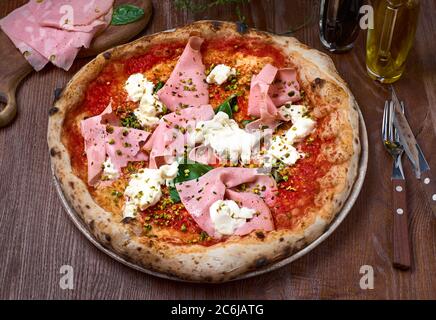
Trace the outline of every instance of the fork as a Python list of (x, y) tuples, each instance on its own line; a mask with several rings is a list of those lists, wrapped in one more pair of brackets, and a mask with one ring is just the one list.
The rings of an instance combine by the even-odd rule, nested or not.
[[(393, 237), (393, 266), (398, 269), (407, 270), (411, 267), (411, 259), (409, 237), (409, 232), (406, 193), (406, 184), (401, 159), (404, 152), (404, 149), (400, 141), (398, 133), (394, 126), (393, 120), (394, 114), (394, 106), (392, 101), (386, 101), (383, 114), (382, 131), (382, 136), (383, 144), (388, 153), (393, 157), (393, 169), (391, 178), (392, 184), (392, 202), (394, 214)], [(404, 113), (404, 106), (402, 103), (401, 107)]]

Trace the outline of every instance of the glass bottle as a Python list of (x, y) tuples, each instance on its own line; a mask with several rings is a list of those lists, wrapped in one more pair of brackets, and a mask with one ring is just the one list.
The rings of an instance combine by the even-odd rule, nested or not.
[(374, 9), (374, 29), (368, 29), (366, 49), (366, 64), (368, 73), (370, 77), (383, 83), (392, 83), (400, 78), (405, 68), (406, 59), (413, 44), (416, 31), (420, 5), (419, 0), (375, 0), (370, 2)]
[(359, 33), (359, 22), (360, 16), (359, 11), (360, 7), (364, 4), (364, 0), (321, 0), (320, 13), (320, 20), (319, 24), (320, 30), (320, 39), (322, 43), (329, 51), (336, 52), (341, 52), (349, 50), (353, 47), (353, 44)]

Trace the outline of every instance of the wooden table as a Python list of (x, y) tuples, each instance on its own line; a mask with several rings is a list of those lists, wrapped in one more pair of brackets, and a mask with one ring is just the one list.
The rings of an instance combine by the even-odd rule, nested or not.
[[(351, 53), (331, 55), (340, 73), (349, 84), (363, 112), (369, 135), (369, 168), (363, 189), (352, 211), (335, 233), (317, 248), (299, 260), (277, 271), (251, 279), (219, 285), (203, 285), (180, 283), (156, 278), (130, 269), (111, 259), (89, 243), (68, 218), (53, 186), (46, 140), (48, 110), (52, 103), (54, 88), (63, 86), (87, 61), (78, 60), (68, 73), (50, 66), (29, 76), (18, 90), (19, 115), (13, 124), (0, 131), (0, 299), (30, 298), (89, 299), (103, 298), (150, 299), (228, 299), (365, 298), (396, 299), (436, 299), (436, 223), (424, 201), (423, 191), (413, 176), (409, 163), (404, 164), (407, 177), (414, 265), (412, 272), (395, 271), (391, 266), (392, 247), (391, 243), (392, 215), (390, 211), (390, 186), (391, 162), (380, 141), (380, 126), (384, 102), (388, 95), (387, 88), (370, 80), (366, 74), (364, 51), (364, 33), (362, 31)], [(422, 8), (416, 42), (409, 59), (406, 73), (396, 85), (399, 94), (409, 107), (407, 116), (432, 167), (436, 173), (436, 66), (434, 36), (436, 32), (436, 1), (422, 0)], [(325, 51), (321, 46), (318, 33), (318, 1), (252, 0), (250, 4), (244, 5), (241, 10), (250, 26), (281, 33), (305, 20), (310, 24), (295, 33), (296, 37), (310, 46)], [(155, 1), (154, 15), (144, 35), (183, 25), (189, 22), (206, 18), (236, 20), (237, 16), (233, 8), (228, 6), (195, 15), (176, 10), (171, 1)], [(71, 265), (74, 269), (74, 290), (62, 290), (59, 285), (61, 265)], [(358, 284), (362, 276), (359, 272), (362, 265), (371, 265), (374, 271), (374, 289), (362, 290)], [(7, 0), (0, 3), (0, 18), (26, 1)]]

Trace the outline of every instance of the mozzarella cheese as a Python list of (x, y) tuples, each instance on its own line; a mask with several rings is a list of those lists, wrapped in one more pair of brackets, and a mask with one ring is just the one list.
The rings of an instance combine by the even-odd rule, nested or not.
[(127, 91), (129, 100), (136, 102), (140, 101), (138, 108), (134, 109), (134, 113), (138, 119), (141, 125), (148, 127), (153, 127), (158, 123), (159, 119), (157, 115), (161, 114), (164, 110), (164, 106), (159, 100), (156, 94), (153, 94), (154, 88), (154, 84), (148, 80), (140, 73), (136, 73), (129, 77), (125, 84), (125, 90)]
[(267, 165), (274, 162), (280, 161), (288, 165), (292, 165), (296, 163), (296, 161), (304, 156), (304, 154), (297, 151), (293, 144), (296, 142), (300, 141), (313, 132), (316, 122), (306, 115), (307, 111), (306, 107), (302, 105), (288, 105), (290, 104), (280, 107), (279, 111), (285, 119), (292, 121), (292, 126), (283, 136), (276, 136), (272, 138), (272, 142), (267, 152), (269, 159), (267, 159)]
[(253, 218), (256, 213), (256, 210), (244, 207), (239, 207), (235, 201), (231, 200), (216, 200), (211, 206), (209, 210), (211, 220), (216, 231), (222, 235), (232, 235), (235, 231), (246, 223), (248, 219)]
[(163, 103), (159, 101), (157, 95), (153, 94), (149, 95), (150, 94), (144, 94), (141, 99), (139, 107), (134, 110), (134, 114), (135, 114), (139, 121), (143, 126), (152, 127), (158, 123), (159, 119), (156, 115), (163, 113), (164, 109)]
[(241, 129), (236, 122), (223, 112), (218, 112), (213, 119), (206, 121), (201, 121), (197, 123), (195, 131), (190, 136), (191, 143), (199, 143), (211, 147), (220, 158), (225, 159), (229, 159), (231, 163), (238, 163), (240, 158), (242, 163), (249, 163), (251, 158), (252, 150), (257, 145), (257, 136)]
[(164, 165), (159, 168), (161, 175), (162, 178), (165, 179), (165, 184), (168, 186), (172, 186), (173, 184), (173, 180), (177, 177), (178, 171), (178, 162), (176, 161), (169, 165)]
[(299, 152), (298, 152), (296, 148), (291, 145), (285, 137), (281, 136), (276, 136), (272, 138), (272, 142), (270, 147), (268, 150), (268, 154), (274, 162), (274, 160), (278, 160), (288, 165), (292, 165), (294, 164), (305, 155)]
[(293, 126), (287, 131), (286, 136), (287, 140), (289, 141), (296, 142), (301, 140), (311, 134), (315, 127), (316, 123), (316, 122), (308, 117), (301, 117), (303, 118), (298, 118), (294, 123), (293, 121)]
[(128, 99), (134, 102), (139, 102), (147, 89), (149, 90), (153, 90), (153, 83), (149, 82), (145, 79), (144, 75), (140, 73), (136, 73), (129, 76), (128, 80), (126, 82), (124, 87), (127, 92), (128, 96)]
[(278, 109), (279, 113), (288, 121), (292, 120), (293, 121), (304, 116), (307, 110), (306, 110), (305, 106), (301, 105), (299, 105), (285, 104)]
[(114, 180), (118, 178), (119, 177), (119, 173), (118, 171), (112, 162), (110, 158), (107, 158), (103, 164), (103, 172), (102, 176), (103, 180)]
[(162, 193), (161, 184), (170, 184), (177, 175), (178, 171), (178, 162), (175, 162), (169, 165), (164, 165), (157, 169), (143, 169), (138, 172), (139, 173), (133, 174), (124, 192), (126, 199), (125, 205), (123, 213), (124, 218), (134, 218), (139, 210), (143, 210), (156, 204), (160, 200)]
[(231, 76), (236, 76), (236, 69), (223, 64), (218, 64), (220, 65), (215, 66), (209, 74), (206, 79), (207, 83), (211, 84), (215, 83), (219, 85), (221, 85), (227, 81)]

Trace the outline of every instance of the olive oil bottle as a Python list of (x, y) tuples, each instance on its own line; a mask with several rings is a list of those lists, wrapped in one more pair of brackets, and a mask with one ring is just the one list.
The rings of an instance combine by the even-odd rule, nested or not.
[(419, 0), (372, 0), (371, 4), (374, 10), (374, 29), (368, 29), (366, 49), (366, 63), (368, 72), (370, 77), (383, 83), (392, 83), (400, 78), (404, 70), (407, 57), (411, 48), (412, 48), (416, 31), (420, 5)]

